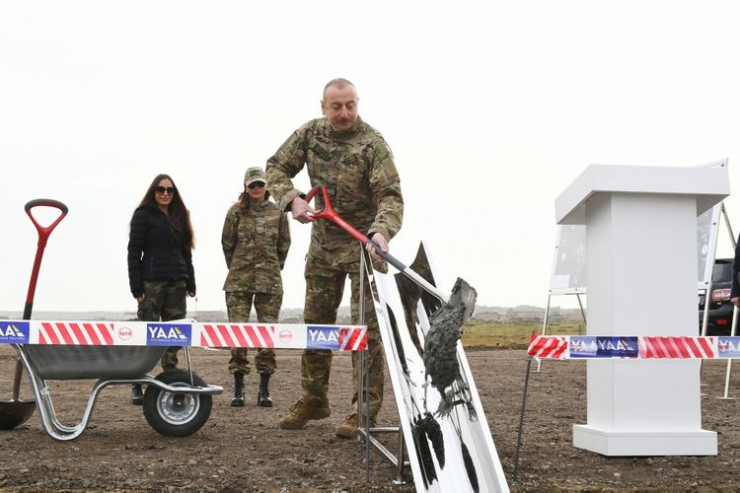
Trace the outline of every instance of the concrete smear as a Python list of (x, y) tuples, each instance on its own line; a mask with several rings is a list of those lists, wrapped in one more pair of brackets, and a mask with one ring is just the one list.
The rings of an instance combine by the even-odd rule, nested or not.
[(431, 383), (440, 393), (443, 399), (445, 398), (445, 389), (451, 385), (459, 375), (460, 370), (457, 355), (457, 342), (461, 336), (461, 326), (472, 313), (478, 293), (463, 279), (458, 278), (454, 286), (448, 303), (435, 312), (432, 316), (430, 322), (430, 328), (425, 338), (423, 357), (426, 373), (431, 379)]

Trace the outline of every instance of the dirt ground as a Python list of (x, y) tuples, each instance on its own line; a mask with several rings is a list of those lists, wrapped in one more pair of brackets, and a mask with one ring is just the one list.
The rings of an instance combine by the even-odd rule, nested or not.
[[(281, 431), (276, 424), (298, 396), (300, 384), (300, 351), (281, 350), (278, 354), (280, 368), (272, 380), (273, 409), (256, 407), (257, 380), (252, 374), (247, 380), (248, 404), (242, 408), (230, 408), (231, 379), (226, 370), (227, 352), (196, 349), (192, 353), (195, 371), (209, 383), (224, 386), (225, 394), (215, 397), (211, 417), (201, 430), (188, 438), (161, 437), (146, 423), (140, 407), (129, 404), (128, 386), (109, 386), (100, 394), (89, 428), (75, 441), (59, 442), (44, 434), (37, 412), (22, 426), (0, 433), (0, 491), (149, 491), (346, 492), (415, 491), (409, 467), (405, 467), (405, 484), (395, 484), (398, 469), (374, 448), (370, 453), (368, 482), (364, 442), (335, 438), (334, 430), (350, 412), (350, 353), (336, 353), (331, 385), (332, 416), (297, 431)], [(740, 491), (737, 469), (740, 465), (740, 402), (720, 398), (724, 391), (726, 363), (707, 361), (702, 367), (702, 428), (718, 432), (719, 454), (713, 457), (608, 458), (572, 447), (572, 425), (586, 422), (585, 363), (545, 361), (540, 372), (531, 373), (524, 427), (516, 480), (514, 475), (517, 440), (527, 360), (524, 349), (468, 349), (467, 356), (510, 489), (515, 492), (534, 491)], [(93, 382), (89, 381), (52, 381), (50, 387), (58, 415), (68, 424), (78, 422)], [(14, 354), (9, 346), (0, 346), (0, 399), (10, 400)], [(379, 417), (381, 426), (398, 425), (398, 416), (388, 377), (384, 407)], [(732, 374), (731, 396), (740, 392), (740, 374)], [(396, 433), (379, 436), (394, 451)], [(25, 381), (20, 398), (30, 398), (30, 386)]]

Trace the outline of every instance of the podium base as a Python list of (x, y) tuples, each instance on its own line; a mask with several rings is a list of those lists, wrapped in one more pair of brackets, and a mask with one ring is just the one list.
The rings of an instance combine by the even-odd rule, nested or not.
[(618, 432), (601, 430), (587, 425), (573, 425), (573, 446), (607, 456), (716, 456), (718, 452), (717, 433), (705, 430), (666, 432)]

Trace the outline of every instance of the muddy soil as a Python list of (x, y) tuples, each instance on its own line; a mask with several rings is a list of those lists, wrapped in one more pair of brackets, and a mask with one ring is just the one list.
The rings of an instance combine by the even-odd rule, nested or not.
[[(348, 492), (416, 491), (408, 466), (401, 472), (377, 450), (371, 449), (368, 463), (364, 443), (335, 437), (334, 430), (352, 410), (349, 400), (351, 390), (349, 353), (336, 353), (331, 384), (332, 416), (297, 431), (281, 431), (276, 424), (298, 397), (300, 385), (300, 351), (278, 351), (279, 369), (271, 383), (274, 408), (256, 407), (257, 381), (253, 374), (247, 378), (247, 405), (242, 408), (230, 408), (231, 379), (226, 370), (228, 352), (196, 349), (191, 352), (195, 370), (206, 382), (223, 386), (227, 392), (214, 398), (212, 414), (202, 430), (187, 438), (163, 437), (148, 426), (140, 407), (130, 404), (128, 386), (109, 386), (100, 394), (88, 429), (75, 441), (57, 442), (44, 433), (37, 411), (29, 421), (13, 430), (0, 432), (0, 491), (131, 491)], [(531, 372), (518, 468), (514, 477), (519, 424), (527, 362), (524, 349), (468, 349), (467, 355), (496, 448), (512, 491), (740, 491), (740, 403), (734, 399), (719, 399), (724, 393), (726, 362), (705, 361), (702, 368), (702, 428), (718, 432), (719, 454), (711, 457), (605, 457), (572, 447), (572, 425), (586, 423), (585, 363), (545, 361), (540, 372)], [(79, 421), (93, 381), (51, 381), (49, 386), (58, 415), (68, 425)], [(0, 346), (0, 399), (10, 400), (14, 354), (9, 346)], [(398, 426), (398, 415), (388, 377), (384, 407), (379, 417), (379, 426)], [(732, 372), (730, 397), (740, 393), (740, 370)], [(392, 450), (396, 451), (397, 434), (391, 432), (378, 437)], [(30, 386), (25, 380), (20, 397), (30, 399)]]

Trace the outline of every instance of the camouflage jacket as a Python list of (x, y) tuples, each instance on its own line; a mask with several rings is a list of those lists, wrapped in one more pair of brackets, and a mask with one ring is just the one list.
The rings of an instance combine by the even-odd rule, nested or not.
[[(306, 198), (304, 193), (294, 188), (291, 180), (306, 164), (312, 188), (318, 185), (326, 185), (331, 203), (338, 215), (360, 232), (369, 236), (379, 231), (388, 241), (399, 232), (402, 223), (403, 201), (399, 178), (391, 151), (381, 134), (358, 117), (358, 121), (349, 131), (341, 133), (333, 131), (326, 118), (314, 119), (296, 130), (267, 162), (266, 173), (269, 190), (275, 196), (281, 210), (289, 211), (291, 201), (299, 196)], [(359, 261), (358, 244), (346, 231), (329, 220), (320, 219), (313, 222), (308, 259), (319, 259), (329, 263), (350, 263)], [(312, 205), (315, 209), (324, 209), (323, 199), (319, 193)]]
[(244, 215), (238, 202), (232, 205), (225, 218), (222, 234), (222, 246), (227, 266), (229, 270), (223, 289), (228, 292), (243, 291), (258, 293), (282, 294), (281, 271), (284, 265), (291, 242), (288, 219), (274, 202), (266, 201), (259, 203), (250, 200), (248, 215)]

